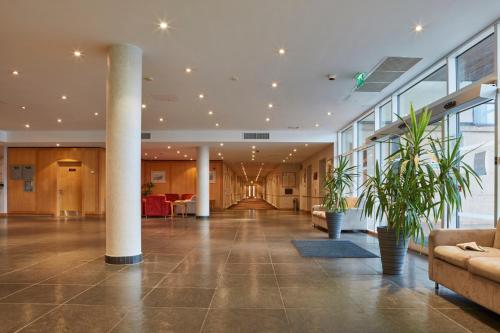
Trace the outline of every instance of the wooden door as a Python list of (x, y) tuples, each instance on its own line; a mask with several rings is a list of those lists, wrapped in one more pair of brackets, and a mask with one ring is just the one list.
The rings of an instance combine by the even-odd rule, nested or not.
[(79, 215), (82, 211), (82, 190), (81, 167), (81, 162), (59, 162), (58, 169), (58, 194), (59, 212), (64, 215), (76, 214)]

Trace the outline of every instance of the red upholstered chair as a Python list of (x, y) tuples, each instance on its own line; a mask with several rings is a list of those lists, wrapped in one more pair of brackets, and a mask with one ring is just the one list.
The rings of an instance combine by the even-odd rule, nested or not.
[(173, 201), (179, 200), (179, 195), (177, 194), (165, 194), (165, 196), (166, 200), (170, 202), (175, 202)]
[(189, 200), (195, 195), (193, 194), (182, 194), (181, 196), (181, 200)]
[(145, 197), (141, 197), (141, 216), (145, 216), (145, 201), (146, 201)]
[(165, 196), (163, 195), (152, 195), (145, 198), (144, 209), (144, 215), (147, 217), (154, 216), (158, 217), (159, 216), (168, 217), (171, 213), (171, 209), (170, 202), (166, 201)]

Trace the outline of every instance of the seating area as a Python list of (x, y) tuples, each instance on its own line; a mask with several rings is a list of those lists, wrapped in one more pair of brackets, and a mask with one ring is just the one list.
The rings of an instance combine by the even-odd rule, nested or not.
[[(348, 209), (345, 215), (342, 229), (346, 231), (367, 231), (367, 221), (366, 217), (362, 216), (362, 211), (357, 205), (357, 199), (358, 198), (354, 197), (347, 198)], [(311, 211), (313, 225), (319, 226), (327, 230), (325, 211), (323, 205), (313, 205)]]
[(142, 198), (142, 216), (146, 217), (172, 217), (176, 215), (192, 215), (196, 214), (196, 195), (192, 194), (177, 194), (167, 193), (163, 195), (149, 195)]
[[(500, 314), (500, 223), (496, 229), (442, 230), (433, 230), (430, 235), (428, 260), (429, 264), (429, 278), (436, 283), (436, 289), (440, 284), (499, 314)], [(473, 242), (484, 248), (485, 252), (481, 252), (469, 250), (463, 250), (456, 246), (460, 243)]]

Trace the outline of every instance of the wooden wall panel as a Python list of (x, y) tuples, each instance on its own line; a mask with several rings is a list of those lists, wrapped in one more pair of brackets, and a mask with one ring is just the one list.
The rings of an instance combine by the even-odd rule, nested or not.
[(104, 150), (100, 148), (9, 148), (8, 155), (8, 164), (35, 164), (36, 169), (34, 193), (27, 193), (23, 191), (23, 181), (9, 181), (9, 191), (8, 195), (9, 207), (9, 213), (26, 213), (49, 214), (56, 214), (57, 210), (57, 175), (58, 161), (64, 160), (69, 161), (80, 161), (82, 165), (82, 210), (84, 214), (101, 214), (100, 204), (103, 200), (103, 190), (105, 178), (99, 175), (102, 170), (100, 158), (105, 156)]

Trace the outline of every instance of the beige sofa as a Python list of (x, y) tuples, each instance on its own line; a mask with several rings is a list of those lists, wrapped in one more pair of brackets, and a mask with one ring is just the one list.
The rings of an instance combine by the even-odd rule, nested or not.
[[(436, 289), (440, 284), (499, 314), (500, 314), (500, 222), (496, 229), (479, 230), (432, 230), (429, 239), (429, 278), (436, 282)], [(487, 252), (464, 251), (454, 245), (473, 241), (485, 248)]]
[[(362, 210), (357, 207), (357, 200), (356, 196), (351, 198), (347, 198), (348, 209), (345, 215), (344, 220), (342, 227), (342, 230), (367, 230), (367, 219), (362, 214)], [(326, 218), (326, 214), (323, 205), (313, 205), (311, 212), (313, 219), (313, 224), (321, 226), (327, 229)]]

